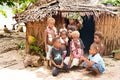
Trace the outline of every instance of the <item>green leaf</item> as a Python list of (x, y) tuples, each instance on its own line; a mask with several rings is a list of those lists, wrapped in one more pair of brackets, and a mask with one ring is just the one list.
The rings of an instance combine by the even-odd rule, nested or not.
[(1, 9), (0, 8), (0, 12), (6, 19), (7, 17), (7, 15), (5, 10)]

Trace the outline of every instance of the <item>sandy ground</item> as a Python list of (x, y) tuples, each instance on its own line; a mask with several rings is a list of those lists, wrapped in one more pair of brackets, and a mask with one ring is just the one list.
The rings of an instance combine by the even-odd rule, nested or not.
[(96, 78), (92, 75), (83, 69), (78, 69), (72, 70), (68, 73), (61, 72), (57, 77), (53, 77), (51, 74), (51, 71), (47, 69), (46, 68), (45, 66), (37, 67), (38, 68), (32, 67), (30, 67), (24, 68), (23, 62), (23, 58), (22, 54), (26, 52), (23, 50), (15, 50), (14, 48), (16, 47), (15, 43), (17, 42), (18, 43), (22, 41), (25, 42), (25, 33), (19, 33), (21, 34), (16, 34), (8, 36), (8, 35), (4, 37), (1, 37), (0, 40), (0, 79), (5, 80), (120, 80), (120, 60), (116, 60), (112, 58), (109, 57), (111, 56), (105, 56), (104, 59), (106, 66), (105, 72), (98, 78)]

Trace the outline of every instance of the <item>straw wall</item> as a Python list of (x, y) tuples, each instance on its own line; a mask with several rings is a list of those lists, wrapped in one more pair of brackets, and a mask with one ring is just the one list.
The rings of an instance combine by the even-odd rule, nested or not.
[(96, 31), (101, 31), (103, 33), (104, 37), (104, 41), (106, 48), (106, 54), (111, 54), (111, 51), (115, 49), (120, 49), (120, 18), (116, 17), (118, 16), (113, 16), (106, 14), (102, 14), (98, 17), (95, 17), (95, 19)]

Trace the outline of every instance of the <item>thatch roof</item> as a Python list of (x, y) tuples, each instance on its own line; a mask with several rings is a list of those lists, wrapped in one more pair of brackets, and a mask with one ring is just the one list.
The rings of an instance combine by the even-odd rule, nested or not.
[(102, 13), (109, 14), (113, 15), (111, 16), (118, 15), (119, 17), (120, 13), (120, 8), (115, 8), (117, 7), (112, 8), (104, 7), (106, 6), (97, 5), (93, 5), (88, 1), (90, 0), (52, 0), (52, 1), (50, 0), (50, 2), (47, 2), (43, 4), (39, 5), (38, 6), (38, 2), (36, 6), (35, 4), (28, 8), (29, 9), (21, 13), (17, 14), (16, 14), (15, 18), (17, 22), (25, 22), (23, 23), (30, 22), (39, 21), (44, 19), (45, 17), (53, 15), (57, 15), (60, 12), (62, 12), (63, 17), (64, 17), (70, 13), (78, 12), (82, 15), (93, 15), (97, 16)]

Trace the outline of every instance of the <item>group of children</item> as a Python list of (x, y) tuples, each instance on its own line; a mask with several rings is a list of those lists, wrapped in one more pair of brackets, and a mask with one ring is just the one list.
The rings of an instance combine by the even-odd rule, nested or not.
[(103, 61), (102, 57), (104, 53), (105, 48), (102, 42), (103, 37), (101, 33), (100, 32), (96, 32), (94, 35), (94, 41), (92, 45), (91, 44), (89, 52), (90, 54), (88, 58), (85, 58), (84, 55), (84, 48), (85, 48), (83, 43), (81, 39), (80, 38), (80, 33), (76, 30), (80, 27), (81, 23), (79, 22), (80, 25), (78, 27), (78, 23), (76, 24), (74, 24), (74, 19), (70, 19), (67, 27), (67, 29), (65, 24), (63, 24), (63, 27), (59, 30), (59, 34), (55, 26), (55, 19), (51, 17), (52, 18), (48, 18), (47, 22), (47, 26), (45, 32), (45, 40), (44, 38), (45, 44), (46, 55), (47, 63), (47, 68), (52, 67), (52, 74), (53, 76), (57, 76), (60, 70), (63, 69), (63, 70), (68, 71), (74, 66), (78, 66), (80, 65), (86, 68), (87, 69), (91, 70), (97, 73), (97, 75), (103, 72), (105, 69), (104, 61)]

